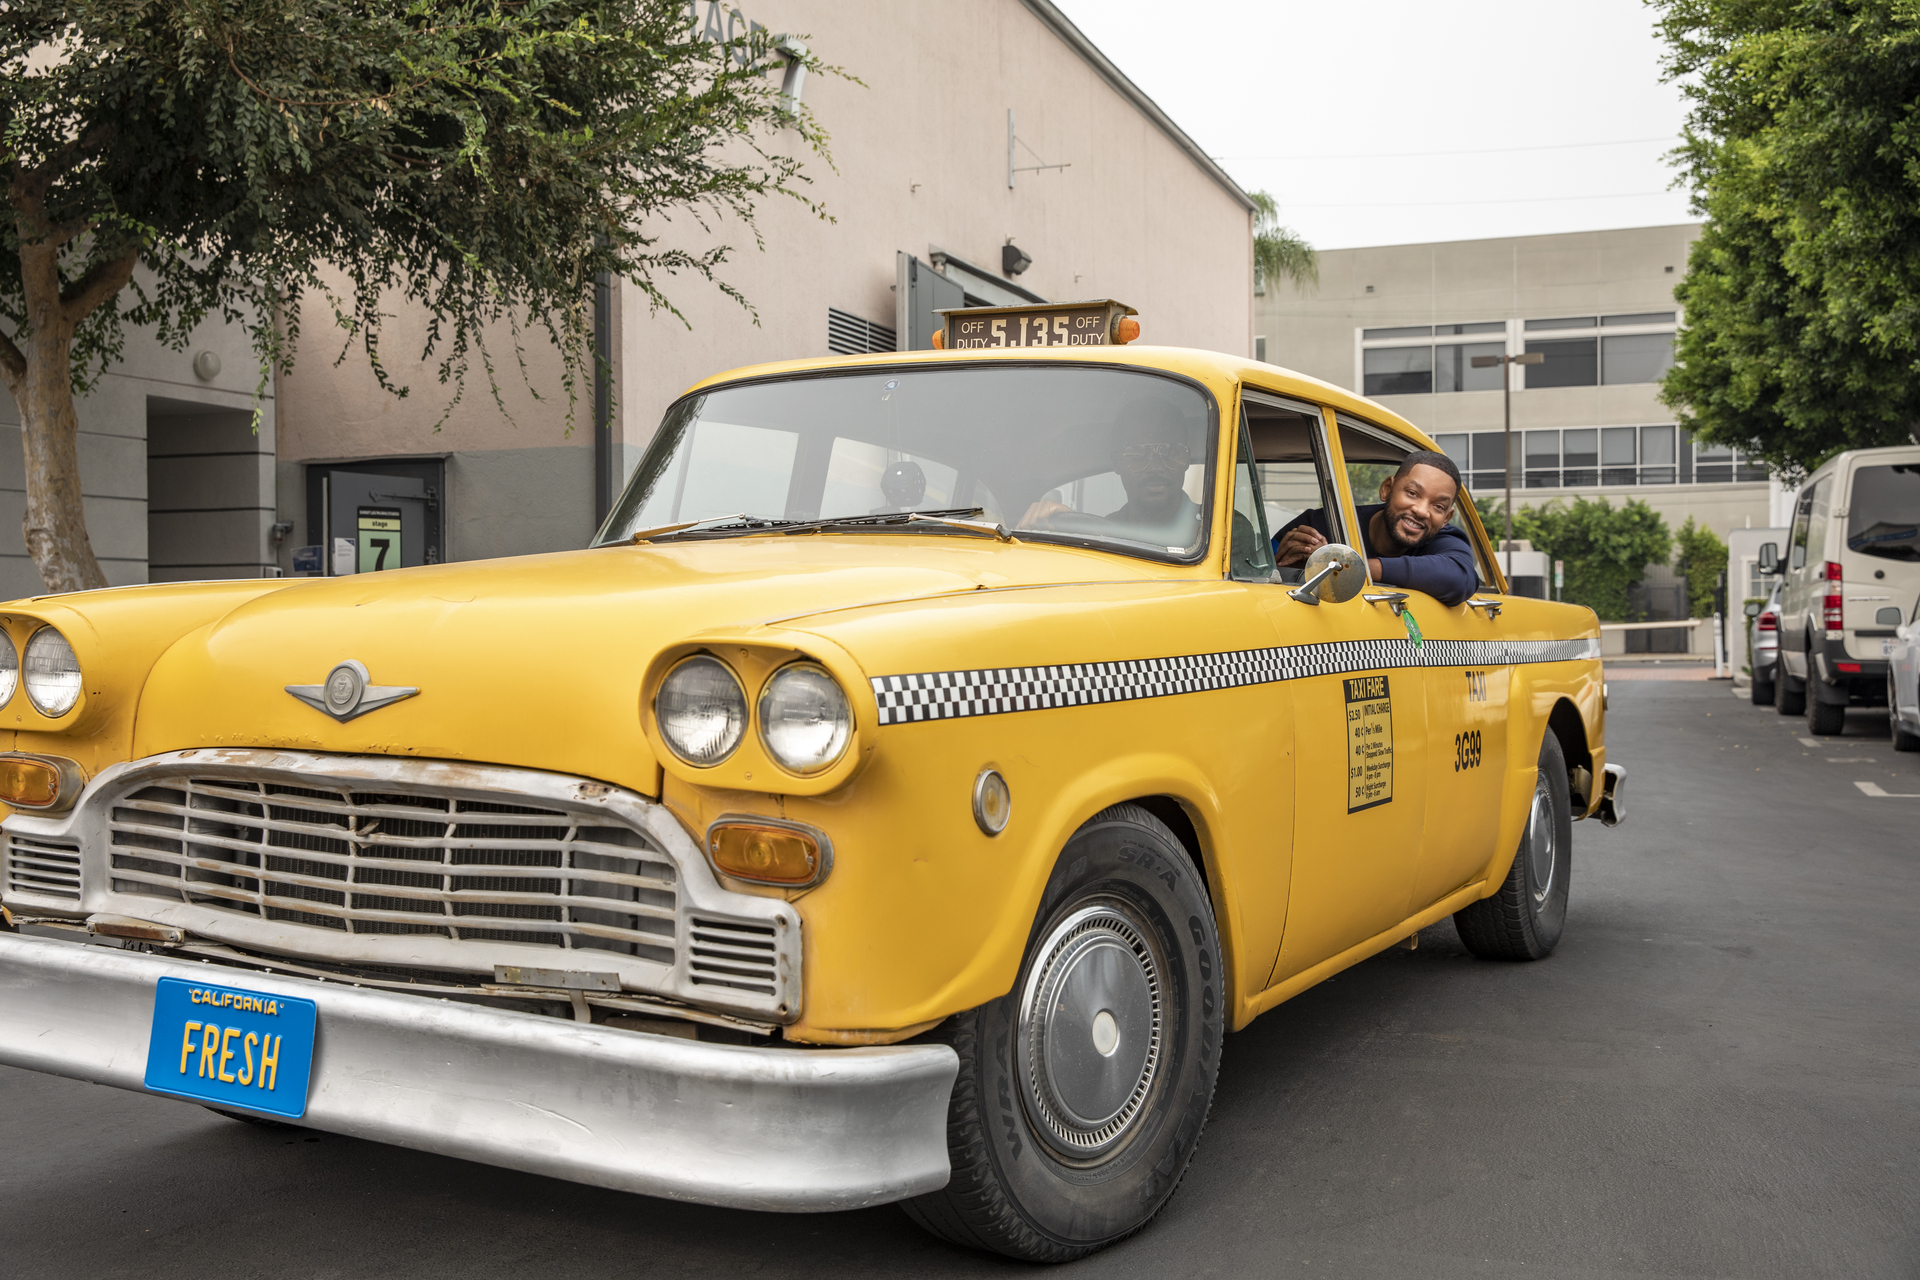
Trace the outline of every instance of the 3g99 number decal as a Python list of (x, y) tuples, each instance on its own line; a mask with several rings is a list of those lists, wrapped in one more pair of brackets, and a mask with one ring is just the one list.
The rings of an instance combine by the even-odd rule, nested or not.
[(1478, 729), (1456, 734), (1454, 740), (1456, 751), (1454, 768), (1456, 772), (1477, 767), (1481, 762), (1482, 750), (1481, 733)]

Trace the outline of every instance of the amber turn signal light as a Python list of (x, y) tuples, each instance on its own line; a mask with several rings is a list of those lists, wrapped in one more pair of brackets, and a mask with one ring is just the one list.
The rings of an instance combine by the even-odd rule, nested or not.
[(17, 756), (0, 757), (0, 801), (12, 806), (33, 809), (46, 809), (57, 805), (61, 798), (62, 771), (51, 763), (39, 759)]
[(745, 881), (787, 887), (803, 887), (817, 882), (826, 870), (829, 851), (822, 837), (799, 826), (762, 821), (721, 821), (708, 830), (708, 854), (714, 866), (720, 873)]
[(1140, 326), (1138, 321), (1131, 317), (1122, 317), (1117, 322), (1115, 328), (1115, 344), (1127, 344), (1137, 339), (1140, 335)]
[(931, 344), (934, 349), (939, 350), (945, 350), (945, 336), (943, 330), (935, 330), (931, 336)]

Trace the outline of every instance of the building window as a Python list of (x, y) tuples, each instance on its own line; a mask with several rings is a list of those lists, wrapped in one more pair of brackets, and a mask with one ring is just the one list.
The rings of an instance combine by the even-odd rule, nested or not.
[(1502, 367), (1474, 368), (1471, 361), (1477, 356), (1504, 354), (1505, 346), (1503, 342), (1465, 343), (1441, 345), (1434, 347), (1434, 391), (1442, 392), (1501, 390)]
[[(1541, 489), (1766, 481), (1769, 473), (1763, 463), (1739, 457), (1723, 446), (1695, 445), (1689, 434), (1670, 424), (1656, 425), (1514, 431), (1515, 488)], [(1437, 434), (1436, 442), (1461, 470), (1469, 489), (1486, 492), (1504, 488), (1506, 480), (1502, 465), (1503, 431)]]
[(1525, 345), (1527, 354), (1540, 354), (1545, 359), (1542, 364), (1526, 368), (1526, 389), (1591, 386), (1598, 383), (1597, 338), (1575, 338), (1552, 340), (1528, 340)]
[(831, 354), (863, 354), (879, 352), (894, 352), (897, 348), (896, 331), (890, 327), (867, 321), (851, 313), (834, 308), (828, 308), (828, 347)]
[(1433, 390), (1433, 348), (1427, 346), (1374, 348), (1366, 350), (1363, 356), (1363, 394), (1369, 396), (1407, 394), (1427, 394)]
[(1604, 336), (1601, 341), (1601, 359), (1602, 381), (1607, 384), (1653, 383), (1660, 380), (1673, 363), (1673, 333), (1659, 333)]
[(1256, 335), (1255, 340), (1255, 360), (1264, 363), (1267, 358), (1267, 338), (1263, 335)]
[[(1544, 363), (1525, 367), (1524, 386), (1529, 389), (1657, 383), (1672, 365), (1676, 311), (1524, 319), (1524, 352), (1541, 355)], [(1367, 395), (1422, 394), (1501, 389), (1501, 368), (1472, 369), (1474, 356), (1507, 354), (1507, 321), (1483, 321), (1361, 329), (1361, 390)], [(1501, 334), (1500, 339), (1467, 342), (1464, 337)]]

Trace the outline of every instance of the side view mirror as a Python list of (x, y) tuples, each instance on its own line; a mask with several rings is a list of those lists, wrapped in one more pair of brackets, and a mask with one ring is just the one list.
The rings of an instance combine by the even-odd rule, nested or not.
[(1757, 557), (1757, 570), (1764, 575), (1777, 575), (1780, 571), (1778, 545), (1770, 542), (1761, 545), (1758, 550)]
[(1751, 618), (1757, 617), (1762, 607), (1759, 601), (1747, 601), (1744, 607), (1744, 613), (1746, 617)]
[(1352, 548), (1340, 543), (1327, 543), (1316, 549), (1310, 556), (1305, 566), (1305, 579), (1301, 585), (1288, 593), (1291, 598), (1316, 606), (1323, 602), (1338, 604), (1348, 602), (1360, 593), (1366, 582), (1365, 560)]

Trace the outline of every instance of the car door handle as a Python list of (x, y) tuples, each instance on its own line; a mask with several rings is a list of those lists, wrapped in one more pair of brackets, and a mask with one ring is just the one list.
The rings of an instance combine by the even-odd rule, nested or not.
[(1486, 611), (1489, 621), (1499, 615), (1503, 606), (1501, 602), (1493, 600), (1470, 599), (1465, 602), (1467, 607), (1471, 609), (1482, 609)]
[(1368, 603), (1386, 603), (1390, 605), (1395, 615), (1399, 617), (1404, 607), (1404, 602), (1409, 599), (1408, 593), (1397, 591), (1382, 592), (1363, 594), (1362, 599)]

